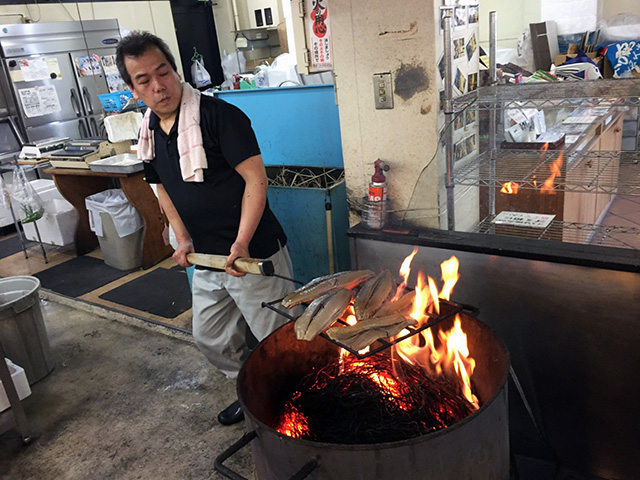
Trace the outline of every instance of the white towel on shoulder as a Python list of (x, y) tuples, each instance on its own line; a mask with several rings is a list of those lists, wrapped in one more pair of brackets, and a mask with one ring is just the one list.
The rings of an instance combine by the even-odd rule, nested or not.
[[(207, 168), (207, 162), (202, 140), (202, 135), (200, 127), (200, 104), (201, 92), (195, 89), (189, 83), (184, 83), (178, 122), (178, 149), (180, 157), (180, 166), (183, 180), (189, 182), (203, 182), (203, 170)], [(138, 144), (138, 159), (145, 161), (152, 161), (155, 157), (153, 132), (149, 127), (149, 119), (152, 109), (148, 109), (145, 115), (141, 126)]]

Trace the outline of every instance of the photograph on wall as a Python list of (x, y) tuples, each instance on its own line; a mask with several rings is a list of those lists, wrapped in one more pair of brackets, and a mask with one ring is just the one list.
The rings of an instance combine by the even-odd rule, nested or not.
[(467, 24), (467, 6), (457, 6), (454, 10), (454, 17), (453, 21), (455, 29), (465, 28)]
[(475, 135), (471, 135), (465, 139), (466, 146), (465, 151), (466, 149), (466, 154), (470, 154), (474, 152), (476, 149), (476, 137)]
[(453, 40), (454, 56), (454, 60), (457, 59), (461, 58), (465, 55), (464, 36)]
[(463, 74), (459, 68), (458, 68), (456, 72), (456, 75), (454, 81), (454, 85), (457, 89), (459, 92), (464, 93), (466, 92), (466, 81), (467, 81), (464, 74)]
[(467, 109), (465, 112), (465, 126), (467, 126), (475, 122), (476, 118), (476, 110), (474, 109)]
[(467, 7), (467, 11), (468, 21), (469, 24), (477, 24), (479, 21), (479, 7), (476, 3), (476, 5), (471, 5)]
[(468, 75), (468, 91), (470, 92), (476, 90), (478, 85), (478, 73), (476, 72)]
[(454, 119), (454, 130), (458, 130), (464, 127), (464, 115), (462, 114), (458, 114)]
[(440, 58), (440, 59), (438, 62), (438, 69), (440, 76), (440, 78), (444, 80), (445, 75), (444, 64), (444, 56), (443, 54)]
[(454, 144), (454, 149), (453, 156), (455, 161), (457, 161), (463, 158), (468, 155), (467, 148), (467, 143), (466, 139), (464, 139)]
[(470, 62), (477, 49), (477, 42), (475, 33), (473, 33), (469, 39), (466, 46), (467, 58)]
[(444, 30), (444, 20), (446, 16), (450, 16), (451, 17), (452, 27), (454, 24), (454, 19), (453, 17), (454, 7), (450, 6), (442, 6), (444, 7), (440, 7), (440, 33), (442, 34)]

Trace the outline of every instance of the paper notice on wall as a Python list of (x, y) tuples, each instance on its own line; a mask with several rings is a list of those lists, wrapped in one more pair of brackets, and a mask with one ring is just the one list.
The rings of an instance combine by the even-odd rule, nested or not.
[(37, 57), (32, 58), (24, 58), (19, 61), (20, 68), (24, 81), (38, 81), (46, 79), (49, 79), (49, 71), (45, 59)]
[(100, 57), (109, 89), (110, 93), (116, 92), (124, 90), (128, 88), (122, 78), (118, 70), (115, 59), (115, 55), (106, 55), (101, 57)]
[(95, 55), (89, 56), (75, 57), (75, 64), (77, 72), (79, 77), (83, 77), (96, 75), (100, 75), (102, 72), (101, 60), (100, 57), (94, 54)]
[(330, 0), (305, 0), (305, 11), (308, 14), (306, 19), (310, 53), (310, 72), (319, 72), (333, 69), (333, 60), (331, 36), (329, 8), (328, 4)]
[(26, 116), (30, 118), (47, 115), (61, 111), (61, 107), (55, 86), (51, 85), (47, 86), (42, 86), (18, 90), (20, 101)]

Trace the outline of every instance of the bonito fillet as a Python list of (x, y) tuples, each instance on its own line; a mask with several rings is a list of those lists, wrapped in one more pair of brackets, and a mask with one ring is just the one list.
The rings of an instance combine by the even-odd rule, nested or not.
[(351, 289), (366, 281), (376, 274), (369, 270), (358, 270), (356, 271), (346, 271), (320, 277), (314, 279), (305, 285), (288, 294), (282, 301), (282, 306), (286, 308), (291, 308), (297, 305), (314, 300), (323, 295), (342, 289)]
[(400, 313), (404, 315), (409, 315), (413, 309), (413, 304), (415, 300), (416, 296), (416, 291), (412, 290), (393, 302), (387, 302), (376, 312), (375, 316), (384, 316), (389, 315), (393, 313)]
[(397, 287), (394, 278), (390, 271), (384, 270), (364, 283), (357, 294), (354, 301), (354, 311), (357, 319), (360, 321), (373, 317), (380, 308), (394, 296)]
[(343, 289), (336, 292), (326, 294), (312, 301), (305, 311), (295, 322), (295, 331), (298, 339), (310, 341), (342, 316), (353, 299), (356, 293), (353, 290)]
[(360, 351), (380, 338), (387, 338), (396, 335), (406, 327), (410, 325), (415, 325), (418, 323), (413, 319), (396, 312), (389, 315), (383, 316), (379, 316), (359, 322), (356, 325), (348, 327), (334, 327), (327, 330), (327, 334), (331, 339), (339, 342), (347, 346), (356, 351)]

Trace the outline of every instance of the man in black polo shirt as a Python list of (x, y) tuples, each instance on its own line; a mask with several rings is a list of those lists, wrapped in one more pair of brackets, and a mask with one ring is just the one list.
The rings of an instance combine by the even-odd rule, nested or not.
[[(133, 32), (119, 42), (116, 59), (121, 76), (131, 89), (135, 98), (143, 101), (151, 111), (147, 113), (141, 133), (140, 147), (144, 141), (152, 148), (151, 161), (144, 163), (146, 181), (156, 184), (160, 203), (175, 233), (178, 244), (173, 256), (179, 266), (189, 266), (186, 255), (192, 252), (228, 255), (224, 272), (196, 267), (193, 279), (193, 332), (197, 345), (211, 363), (232, 379), (237, 377), (241, 365), (249, 353), (245, 339), (247, 324), (258, 341), (263, 339), (286, 321), (281, 315), (261, 307), (261, 302), (281, 298), (292, 289), (292, 283), (279, 278), (243, 274), (232, 267), (233, 261), (240, 257), (271, 258), (277, 273), (290, 278), (292, 274), (291, 262), (285, 246), (286, 236), (266, 201), (267, 177), (255, 135), (245, 114), (237, 108), (221, 100), (192, 91), (188, 84), (182, 84), (174, 59), (167, 46), (161, 39), (147, 32)], [(206, 167), (202, 169), (200, 181), (185, 176), (177, 134), (188, 135), (181, 128), (180, 115), (193, 115), (185, 99), (196, 98), (199, 104), (201, 143), (206, 157)], [(244, 418), (240, 405), (237, 401), (217, 415), (222, 424), (232, 424)], [(198, 149), (199, 141), (189, 140)]]

